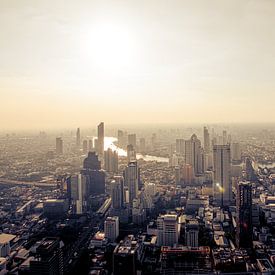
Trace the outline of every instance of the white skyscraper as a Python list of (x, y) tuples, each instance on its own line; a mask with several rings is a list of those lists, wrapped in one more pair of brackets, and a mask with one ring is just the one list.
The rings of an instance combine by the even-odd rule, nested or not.
[(230, 151), (230, 145), (214, 145), (213, 149), (214, 167), (214, 187), (213, 185), (214, 193), (214, 198), (219, 205), (222, 206), (228, 206), (230, 203), (232, 199), (232, 188), (230, 174), (231, 174)]
[(178, 218), (176, 214), (164, 214), (166, 215), (162, 215), (157, 218), (158, 239), (158, 245), (163, 246), (173, 246), (178, 243), (179, 235), (180, 231), (179, 229)]
[(117, 238), (119, 235), (119, 217), (115, 216), (113, 217), (107, 217), (107, 218), (104, 223), (104, 229), (105, 237), (109, 239), (110, 241), (114, 242)]
[(71, 192), (71, 197), (76, 207), (76, 212), (77, 214), (81, 214), (85, 212), (86, 205), (87, 185), (87, 177), (81, 174), (77, 174), (79, 175), (73, 175), (71, 178), (70, 184)]

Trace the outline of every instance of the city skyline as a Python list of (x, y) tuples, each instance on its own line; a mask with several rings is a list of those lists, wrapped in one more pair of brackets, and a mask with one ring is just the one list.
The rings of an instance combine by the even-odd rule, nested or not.
[(17, 2), (1, 1), (0, 6), (1, 37), (0, 50), (0, 81), (1, 99), (0, 122), (3, 129), (39, 129), (95, 125), (100, 119), (108, 124), (153, 123), (208, 123), (275, 123), (274, 117), (268, 114), (275, 99), (275, 82), (273, 77), (275, 53), (274, 45), (275, 39), (275, 2), (269, 1), (192, 1), (174, 1), (169, 4), (163, 1), (114, 2), (86, 1), (79, 3), (67, 0), (65, 8), (62, 1), (48, 2), (30, 1)]

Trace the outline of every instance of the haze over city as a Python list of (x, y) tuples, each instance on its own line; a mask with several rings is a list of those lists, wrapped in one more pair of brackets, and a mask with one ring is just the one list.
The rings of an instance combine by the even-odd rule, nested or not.
[(89, 1), (37, 1), (33, 0), (11, 1), (1, 0), (0, 5), (0, 92), (1, 98), (0, 121), (2, 129), (36, 129), (66, 127), (89, 126), (103, 120), (108, 124), (141, 123), (202, 123), (275, 122), (274, 116), (270, 114), (275, 100), (275, 82), (274, 78), (275, 64), (275, 1), (224, 1), (217, 0), (177, 1)]

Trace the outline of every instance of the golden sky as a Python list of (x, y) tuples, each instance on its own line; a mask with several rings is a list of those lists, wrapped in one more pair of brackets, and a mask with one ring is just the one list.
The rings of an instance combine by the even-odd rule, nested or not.
[(0, 0), (0, 128), (27, 128), (72, 127), (93, 125), (100, 121), (104, 121), (108, 124), (135, 123), (162, 123), (261, 122), (275, 122), (275, 117), (273, 113), (275, 98), (275, 1), (271, 0), (178, 0), (98, 1), (84, 0), (80, 1), (68, 0), (43, 1), (37, 0), (20, 1)]

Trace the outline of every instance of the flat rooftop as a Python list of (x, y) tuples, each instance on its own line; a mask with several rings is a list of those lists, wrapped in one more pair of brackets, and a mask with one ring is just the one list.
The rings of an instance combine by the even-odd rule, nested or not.
[(16, 238), (16, 235), (9, 234), (3, 233), (1, 234), (0, 235), (0, 243), (3, 244), (7, 243), (11, 241)]

